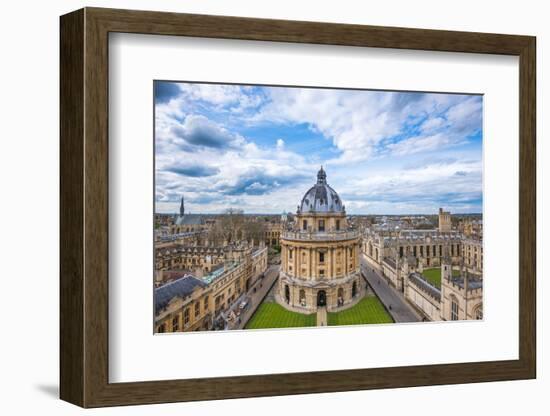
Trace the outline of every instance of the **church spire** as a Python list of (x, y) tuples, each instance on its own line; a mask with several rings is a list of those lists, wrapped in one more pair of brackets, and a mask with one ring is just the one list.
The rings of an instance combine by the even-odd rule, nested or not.
[(180, 210), (180, 216), (182, 216), (183, 218), (185, 210), (184, 205), (184, 198), (182, 195), (181, 199)]

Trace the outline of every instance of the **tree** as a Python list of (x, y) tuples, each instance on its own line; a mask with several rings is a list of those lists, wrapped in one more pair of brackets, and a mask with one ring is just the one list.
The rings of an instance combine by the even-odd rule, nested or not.
[(209, 241), (216, 245), (229, 244), (244, 240), (257, 242), (265, 238), (265, 224), (251, 217), (246, 217), (241, 209), (229, 208), (225, 212), (216, 219), (216, 223), (210, 228), (208, 236)]

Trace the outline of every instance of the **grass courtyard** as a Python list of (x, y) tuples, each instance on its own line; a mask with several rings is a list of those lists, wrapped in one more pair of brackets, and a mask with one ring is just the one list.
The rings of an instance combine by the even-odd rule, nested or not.
[[(430, 283), (438, 288), (441, 288), (441, 268), (432, 268), (428, 269), (424, 269), (422, 273), (422, 274)], [(453, 276), (459, 276), (460, 272), (457, 270), (452, 270)]]
[(244, 329), (280, 328), (307, 327), (316, 326), (316, 314), (311, 314), (307, 315), (289, 311), (278, 304), (274, 302), (263, 302), (258, 308)]
[[(303, 314), (289, 311), (275, 302), (265, 302), (260, 305), (255, 313), (247, 324), (245, 329), (289, 328), (298, 327), (312, 327), (317, 325), (317, 314)], [(376, 296), (368, 296), (361, 300), (357, 304), (350, 308), (341, 312), (329, 313), (327, 317), (329, 326), (340, 325), (366, 324), (392, 323), (393, 321)]]
[(383, 306), (379, 299), (375, 296), (367, 296), (350, 308), (340, 312), (328, 312), (328, 326), (343, 325), (370, 324), (393, 323), (393, 320)]

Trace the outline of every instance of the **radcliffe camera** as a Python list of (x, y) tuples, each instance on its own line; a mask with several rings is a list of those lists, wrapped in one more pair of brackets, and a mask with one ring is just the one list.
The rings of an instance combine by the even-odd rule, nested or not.
[(154, 229), (154, 332), (159, 334), (201, 331), (270, 329), (356, 325), (386, 325), (409, 323), (483, 320), (483, 204), (482, 125), (483, 99), (481, 95), (347, 89), (154, 81), (155, 204)]

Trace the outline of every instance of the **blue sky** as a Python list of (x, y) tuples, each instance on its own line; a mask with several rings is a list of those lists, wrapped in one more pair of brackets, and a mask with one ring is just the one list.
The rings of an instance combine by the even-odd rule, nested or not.
[(317, 170), (323, 165), (327, 173), (327, 181), (340, 195), (349, 214), (431, 214), (441, 207), (456, 213), (482, 212), (482, 96), (472, 95), (306, 88), (250, 86), (155, 81), (155, 150), (156, 212), (172, 213), (178, 210), (180, 197), (184, 194), (187, 213), (219, 213), (230, 207), (241, 208), (248, 213), (271, 213), (294, 212), (303, 195), (315, 183)]

